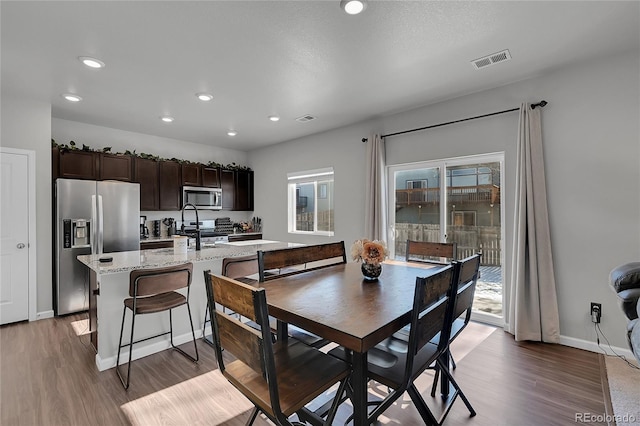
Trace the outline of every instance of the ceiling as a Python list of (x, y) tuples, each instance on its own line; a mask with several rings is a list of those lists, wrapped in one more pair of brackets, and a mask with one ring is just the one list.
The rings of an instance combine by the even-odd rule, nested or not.
[[(1, 92), (52, 103), (52, 117), (245, 151), (536, 76), (573, 62), (594, 60), (614, 51), (640, 50), (640, 3), (603, 1), (469, 1), (371, 1), (363, 13), (353, 17), (341, 11), (338, 0), (306, 1), (85, 1), (1, 2)], [(469, 61), (507, 49), (513, 59), (478, 70)], [(79, 56), (93, 56), (107, 63), (100, 71), (84, 67), (78, 60)], [(82, 96), (82, 102), (70, 103), (60, 96), (70, 92)], [(215, 98), (206, 104), (195, 97), (198, 92), (210, 92)], [(176, 118), (170, 125), (159, 120), (165, 114)], [(317, 118), (306, 122), (295, 121), (306, 114)], [(268, 121), (269, 114), (281, 116), (279, 123)], [(237, 130), (237, 137), (226, 136), (229, 129)]]

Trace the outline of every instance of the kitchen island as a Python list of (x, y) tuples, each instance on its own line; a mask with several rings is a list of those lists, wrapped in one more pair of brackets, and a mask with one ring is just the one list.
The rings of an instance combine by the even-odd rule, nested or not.
[[(123, 300), (128, 297), (129, 283), (129, 275), (132, 270), (147, 268), (155, 268), (191, 262), (193, 266), (193, 274), (189, 302), (197, 338), (202, 336), (206, 302), (206, 292), (204, 284), (204, 271), (220, 272), (223, 258), (255, 254), (257, 250), (270, 250), (296, 246), (300, 244), (264, 240), (244, 241), (242, 245), (230, 244), (220, 244), (197, 251), (189, 250), (184, 254), (174, 254), (173, 248), (169, 248), (112, 253), (100, 255), (86, 255), (78, 256), (78, 260), (89, 268), (90, 293), (89, 314), (91, 341), (97, 352), (95, 360), (98, 369), (102, 371), (115, 366), (123, 311)], [(152, 314), (136, 317), (135, 340), (169, 330), (169, 315)], [(174, 336), (174, 343), (178, 345), (188, 342), (192, 339), (187, 310), (179, 307), (173, 314)], [(133, 349), (133, 359), (137, 359), (166, 349), (170, 347), (168, 335), (136, 344)], [(124, 336), (129, 336), (131, 323), (130, 311), (125, 322)], [(121, 355), (121, 361), (128, 359), (128, 348), (124, 348)], [(101, 262), (100, 257), (112, 257), (110, 262)], [(124, 337), (125, 344), (129, 338)]]

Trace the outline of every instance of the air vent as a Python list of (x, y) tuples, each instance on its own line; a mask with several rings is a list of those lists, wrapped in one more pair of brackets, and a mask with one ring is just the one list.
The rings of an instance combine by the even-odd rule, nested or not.
[(297, 118), (296, 117), (296, 121), (301, 122), (306, 122), (311, 121), (316, 119), (315, 117), (307, 114)]
[(487, 67), (493, 65), (497, 63), (503, 62), (511, 59), (511, 56), (508, 50), (503, 50), (505, 51), (498, 52), (475, 60), (471, 61), (475, 69), (479, 69)]

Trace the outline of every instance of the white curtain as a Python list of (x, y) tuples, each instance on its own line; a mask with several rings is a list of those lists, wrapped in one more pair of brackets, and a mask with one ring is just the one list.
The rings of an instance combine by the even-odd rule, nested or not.
[(507, 321), (507, 331), (514, 335), (516, 340), (528, 340), (555, 343), (559, 343), (559, 319), (548, 215), (540, 114), (540, 108), (534, 109), (523, 102), (520, 110), (516, 173), (516, 198), (510, 290), (510, 302)]
[(383, 139), (378, 135), (368, 138), (366, 153), (366, 170), (365, 183), (366, 187), (365, 200), (365, 237), (369, 239), (380, 240), (386, 241), (386, 229), (387, 225), (386, 210), (386, 201), (387, 197), (386, 184), (386, 165), (385, 144)]

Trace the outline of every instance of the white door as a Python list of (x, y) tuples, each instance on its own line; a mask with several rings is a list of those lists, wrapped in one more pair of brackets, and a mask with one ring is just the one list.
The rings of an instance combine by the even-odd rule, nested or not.
[(4, 324), (29, 319), (29, 215), (29, 172), (28, 168), (29, 160), (28, 155), (0, 152), (0, 324)]

